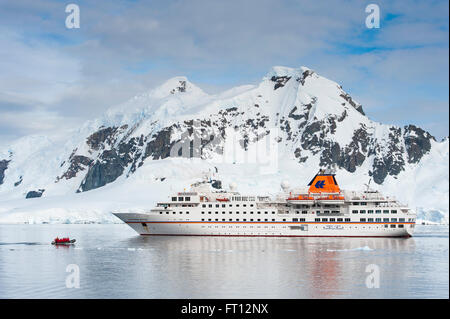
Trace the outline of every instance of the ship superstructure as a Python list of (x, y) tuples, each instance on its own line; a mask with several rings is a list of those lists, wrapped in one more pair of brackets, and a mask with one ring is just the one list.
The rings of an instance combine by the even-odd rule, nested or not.
[(272, 198), (268, 196), (245, 196), (235, 191), (236, 185), (230, 185), (230, 191), (212, 191), (210, 181), (204, 181), (191, 185), (191, 190), (177, 193), (169, 197), (167, 201), (157, 203), (156, 207), (144, 213), (116, 213), (114, 214), (141, 235), (243, 236), (292, 237), (322, 236), (329, 237), (408, 237), (413, 235), (416, 216), (414, 212), (394, 198), (387, 197), (369, 188), (360, 192), (340, 190), (334, 174), (321, 171), (308, 184), (309, 188), (301, 190), (290, 189), (288, 183), (282, 183), (283, 192)]

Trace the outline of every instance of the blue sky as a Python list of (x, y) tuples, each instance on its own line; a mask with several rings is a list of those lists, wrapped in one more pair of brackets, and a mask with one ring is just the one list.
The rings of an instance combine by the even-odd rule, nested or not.
[[(271, 1), (267, 0), (227, 1), (202, 0), (178, 1), (71, 1), (81, 8), (81, 28), (69, 30), (65, 26), (65, 6), (70, 2), (45, 0), (0, 1), (0, 147), (26, 134), (56, 134), (98, 116), (109, 107), (122, 102), (174, 76), (184, 75), (208, 92), (214, 93), (237, 85), (257, 83), (273, 65), (296, 67), (304, 65), (337, 82), (363, 106), (367, 115), (373, 120), (396, 125), (414, 124), (425, 128), (439, 139), (448, 135), (449, 87), (449, 30), (448, 1), (333, 1)], [(367, 29), (365, 7), (371, 3), (379, 4), (381, 14), (380, 29)]]

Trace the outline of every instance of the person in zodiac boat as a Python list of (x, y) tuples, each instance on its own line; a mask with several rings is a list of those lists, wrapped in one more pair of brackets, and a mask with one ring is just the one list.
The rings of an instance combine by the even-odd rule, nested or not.
[(57, 237), (52, 241), (52, 245), (69, 245), (74, 244), (76, 240), (75, 239), (71, 239), (68, 237), (61, 238)]

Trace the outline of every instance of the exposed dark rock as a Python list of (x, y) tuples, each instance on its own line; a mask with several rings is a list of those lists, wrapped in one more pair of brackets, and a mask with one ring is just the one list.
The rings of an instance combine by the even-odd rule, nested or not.
[(254, 129), (255, 130), (259, 128), (257, 127), (265, 127), (265, 122), (268, 121), (268, 118), (249, 118), (251, 119), (247, 119), (245, 123), (247, 127), (250, 127)]
[(431, 141), (436, 139), (430, 134), (422, 129), (417, 127), (413, 125), (409, 125), (404, 127), (404, 136), (405, 144), (408, 156), (408, 163), (418, 163), (423, 156), (430, 151), (431, 147)]
[(311, 70), (307, 70), (303, 72), (301, 78), (297, 78), (296, 80), (301, 83), (302, 86), (304, 86), (306, 79), (313, 74), (314, 74), (314, 71)]
[(331, 141), (327, 141), (324, 143), (324, 147), (320, 156), (320, 166), (325, 168), (329, 168), (333, 166), (333, 164), (340, 163), (340, 166), (345, 165), (345, 156), (341, 151), (339, 144), (335, 142)]
[(143, 150), (143, 142), (141, 143), (143, 140), (142, 134), (140, 138), (134, 137), (128, 140), (128, 142), (123, 142), (119, 144), (118, 149), (118, 153), (123, 162), (127, 164), (132, 162), (127, 178), (129, 173), (134, 173), (137, 168), (137, 162), (141, 157)]
[(92, 159), (85, 156), (79, 155), (75, 155), (71, 154), (73, 155), (69, 158), (70, 163), (70, 167), (61, 176), (57, 178), (56, 182), (63, 178), (67, 180), (72, 178), (76, 176), (79, 171), (83, 171), (93, 163)]
[(222, 182), (219, 180), (213, 180), (211, 184), (212, 187), (216, 189), (222, 189)]
[(339, 118), (338, 117), (338, 122), (342, 122), (347, 116), (347, 112), (345, 109)]
[(311, 150), (314, 154), (318, 153), (319, 149), (323, 146), (323, 140), (322, 138), (324, 134), (322, 130), (321, 122), (315, 121), (308, 124), (305, 128), (301, 137), (301, 145), (303, 149), (307, 150)]
[(287, 76), (272, 76), (271, 81), (276, 82), (276, 84), (274, 86), (274, 90), (275, 90), (281, 87), (284, 87), (286, 83), (290, 80), (291, 77)]
[(358, 111), (363, 115), (365, 115), (365, 112), (363, 110), (362, 105), (358, 105), (356, 108), (357, 112)]
[(141, 136), (140, 135), (138, 146), (141, 147), (144, 145), (144, 137), (142, 133)]
[(95, 150), (99, 150), (100, 146), (106, 144), (113, 144), (114, 142), (114, 135), (117, 131), (117, 127), (106, 127), (108, 128), (103, 128), (94, 133), (88, 137), (86, 142), (90, 147), (91, 148)]
[(15, 187), (19, 186), (22, 182), (23, 180), (23, 176), (20, 176), (19, 179), (19, 181), (15, 182), (14, 185)]
[(182, 80), (180, 81), (179, 82), (179, 86), (175, 87), (177, 88), (172, 89), (170, 93), (173, 94), (178, 91), (179, 92), (186, 92), (186, 81)]
[(26, 195), (26, 199), (33, 198), (37, 198), (41, 197), (45, 190), (46, 189), (40, 189), (37, 191), (29, 191)]
[(294, 152), (294, 156), (299, 160), (299, 163), (307, 162), (306, 161), (308, 158), (306, 156), (302, 157), (301, 154), (301, 150), (300, 148), (296, 148)]
[(374, 160), (373, 167), (373, 171), (369, 171), (369, 176), (372, 176), (374, 180), (377, 184), (381, 184), (384, 180), (388, 174), (388, 170), (387, 166), (383, 160), (379, 158), (375, 158)]
[(90, 167), (88, 172), (80, 186), (81, 191), (86, 191), (100, 187), (114, 181), (123, 174), (126, 163), (120, 158), (115, 150), (105, 150), (97, 161)]
[[(334, 164), (341, 168), (343, 168), (349, 172), (354, 172), (358, 166), (361, 166), (366, 158), (365, 153), (366, 147), (364, 139), (360, 139), (357, 137), (365, 131), (362, 130), (356, 130), (351, 143), (342, 149), (341, 148), (338, 143), (330, 141), (325, 142), (326, 146), (321, 155), (320, 162), (321, 166), (331, 168)], [(360, 151), (361, 148), (363, 152)]]
[(280, 129), (286, 133), (287, 135), (287, 140), (291, 140), (292, 138), (292, 132), (289, 121), (283, 118), (281, 119), (280, 120)]
[(154, 159), (162, 159), (166, 158), (170, 156), (170, 152), (172, 147), (175, 142), (171, 142), (171, 137), (172, 131), (174, 127), (168, 127), (163, 129), (153, 136), (151, 141), (147, 143), (144, 154), (144, 159), (150, 156)]
[(227, 108), (226, 111), (229, 112), (233, 112), (237, 111), (237, 107), (230, 107), (232, 108)]
[(308, 120), (310, 112), (310, 111), (313, 106), (317, 101), (317, 98), (313, 97), (311, 103), (301, 105), (300, 109), (297, 109), (296, 105), (290, 112), (288, 116), (288, 117), (298, 121), (303, 120), (305, 121), (301, 124), (300, 124), (299, 128), (301, 128), (306, 124), (306, 120)]
[(401, 134), (401, 129), (399, 128), (391, 127), (390, 130), (388, 144), (386, 150), (386, 146), (382, 147), (380, 145), (376, 145), (373, 149), (369, 151), (369, 154), (373, 154), (375, 155), (373, 167), (373, 171), (369, 172), (370, 175), (373, 176), (374, 181), (379, 184), (383, 183), (383, 182), (388, 175), (392, 176), (396, 176), (403, 170), (405, 165), (403, 157), (404, 151), (405, 151), (400, 142)]
[(9, 160), (0, 160), (0, 185), (3, 184), (4, 176), (5, 176), (4, 173), (8, 167)]
[(348, 103), (363, 115), (365, 115), (364, 111), (363, 110), (362, 105), (355, 103), (349, 94), (345, 93), (341, 93), (340, 96), (345, 99)]
[[(95, 163), (89, 162), (89, 170), (82, 183), (80, 186), (80, 191), (86, 191), (103, 186), (115, 180), (124, 173), (126, 167), (131, 163), (129, 173), (133, 173), (136, 169), (138, 167), (142, 166), (142, 162), (138, 164), (137, 162), (140, 158), (142, 161), (146, 158), (141, 159), (142, 151), (142, 147), (138, 146), (143, 137), (138, 138), (136, 137), (131, 138), (127, 141), (120, 142), (117, 147), (110, 150), (104, 150)], [(149, 152), (146, 157), (152, 155)], [(159, 139), (157, 136), (155, 140)]]
[(327, 119), (328, 123), (329, 130), (331, 134), (335, 134), (335, 133), (337, 126), (336, 122), (334, 117), (330, 117)]
[(361, 166), (365, 159), (365, 157), (361, 152), (352, 150), (352, 152), (343, 157), (343, 160), (338, 163), (338, 165), (344, 168), (348, 171), (352, 173), (356, 171), (356, 167)]
[(295, 105), (294, 107), (290, 112), (288, 115), (288, 117), (294, 119), (294, 120), (298, 120), (302, 118), (304, 118), (304, 114), (295, 114), (297, 110), (297, 108)]

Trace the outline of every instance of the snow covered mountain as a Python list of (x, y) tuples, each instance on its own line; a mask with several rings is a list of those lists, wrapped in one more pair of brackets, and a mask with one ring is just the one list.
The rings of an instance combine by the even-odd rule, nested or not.
[[(190, 183), (199, 179), (205, 171), (219, 172), (215, 176), (224, 182), (237, 181), (242, 192), (261, 193), (279, 191), (277, 185), (284, 179), (290, 180), (292, 185), (304, 186), (319, 168), (334, 168), (343, 188), (360, 188), (372, 178), (374, 187), (396, 196), (418, 210), (421, 218), (436, 221), (448, 221), (448, 198), (449, 140), (438, 141), (426, 131), (414, 125), (400, 127), (374, 122), (366, 116), (361, 105), (337, 84), (304, 67), (299, 68), (273, 67), (258, 85), (240, 86), (217, 95), (209, 95), (183, 77), (172, 78), (159, 87), (132, 99), (121, 105), (110, 108), (101, 118), (88, 122), (72, 135), (53, 141), (43, 136), (30, 136), (21, 139), (0, 153), (0, 222), (33, 220), (46, 221), (89, 220), (114, 220), (110, 212), (115, 209), (145, 209), (157, 200), (164, 199), (168, 192), (188, 187)], [(261, 163), (249, 162), (248, 156), (256, 146), (275, 138), (276, 150), (276, 168), (261, 174)], [(225, 151), (232, 138), (236, 152), (247, 158), (243, 163), (238, 160), (224, 161)]]

